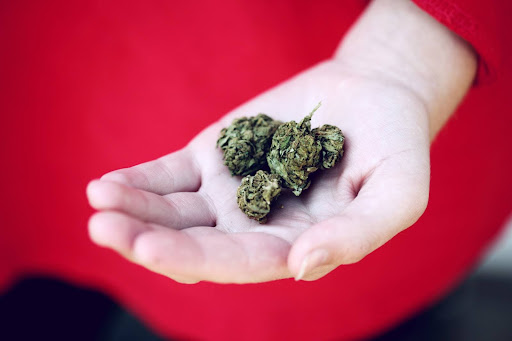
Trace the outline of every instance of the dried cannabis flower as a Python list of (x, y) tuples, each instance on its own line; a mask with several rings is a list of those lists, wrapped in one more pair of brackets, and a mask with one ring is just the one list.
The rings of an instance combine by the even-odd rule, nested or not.
[(249, 175), (243, 178), (240, 186), (237, 191), (237, 201), (240, 208), (249, 218), (254, 219), (262, 223), (266, 222), (266, 216), (270, 211), (271, 203), (281, 194), (281, 188), (279, 176), (260, 170), (253, 176)]
[(344, 136), (339, 128), (335, 126), (326, 124), (321, 127), (313, 129), (312, 132), (315, 136), (320, 142), (322, 146), (322, 155), (321, 159), (320, 168), (323, 170), (331, 168), (340, 160), (343, 155)]
[(322, 144), (311, 131), (311, 118), (314, 112), (319, 108), (320, 104), (315, 109), (299, 123), (292, 121), (282, 124), (276, 131), (272, 140), (270, 151), (267, 156), (267, 161), (272, 173), (279, 175), (282, 179), (285, 186), (290, 188), (296, 196), (300, 195), (304, 189), (308, 188), (310, 184), (309, 175), (317, 170), (319, 167), (322, 155)]
[[(311, 129), (311, 119), (314, 112), (320, 107), (320, 103), (299, 123), (292, 121), (284, 123), (274, 120), (265, 114), (260, 114), (255, 117), (235, 119), (229, 127), (222, 129), (217, 145), (224, 152), (224, 163), (229, 168), (232, 175), (245, 175), (237, 191), (237, 201), (240, 208), (249, 218), (254, 219), (262, 223), (266, 222), (272, 203), (280, 194), (282, 190), (282, 186), (290, 188), (297, 197), (310, 185), (309, 175), (319, 169), (328, 169), (334, 167), (343, 155), (344, 137), (341, 130), (335, 126), (326, 124), (319, 128)], [(269, 168), (271, 173), (267, 172)]]
[(224, 154), (224, 163), (229, 169), (232, 175), (239, 175), (244, 176), (249, 174), (253, 174), (260, 169), (267, 169), (266, 156), (269, 150), (273, 135), (281, 123), (264, 114), (258, 114), (257, 116), (248, 118), (244, 117), (235, 119), (229, 127), (222, 129), (219, 139), (217, 141), (217, 146), (220, 147)]

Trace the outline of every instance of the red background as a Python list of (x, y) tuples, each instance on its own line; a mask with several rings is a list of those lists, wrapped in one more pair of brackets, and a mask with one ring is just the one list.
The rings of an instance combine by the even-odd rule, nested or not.
[[(88, 238), (86, 224), (91, 212), (84, 194), (87, 182), (112, 169), (133, 165), (169, 153), (185, 145), (195, 134), (235, 106), (332, 54), (339, 40), (364, 7), (364, 1), (275, 2), (265, 1), (242, 3), (238, 1), (174, 3), (166, 1), (4, 1), (0, 3), (0, 135), (2, 194), (0, 201), (0, 287), (6, 289), (13, 280), (28, 274), (44, 274), (105, 291), (163, 334), (212, 339), (259, 339), (342, 338), (364, 336), (384, 329), (437, 298), (466, 275), (510, 212), (512, 187), (510, 151), (511, 63), (500, 66), (496, 82), (472, 90), (459, 110), (433, 145), (431, 199), (427, 211), (417, 224), (356, 265), (343, 266), (322, 280), (310, 283), (287, 280), (257, 285), (220, 285), (205, 283), (189, 286), (179, 284), (130, 263), (113, 252), (93, 245)], [(510, 56), (512, 45), (504, 25), (498, 27), (503, 55)]]

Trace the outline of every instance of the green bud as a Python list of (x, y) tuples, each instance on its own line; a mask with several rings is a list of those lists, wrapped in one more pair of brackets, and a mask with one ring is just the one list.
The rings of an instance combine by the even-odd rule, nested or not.
[(230, 126), (221, 130), (220, 136), (217, 142), (217, 147), (220, 147), (224, 154), (224, 163), (229, 169), (232, 175), (239, 175), (244, 176), (249, 174), (253, 174), (260, 169), (268, 169), (266, 161), (266, 156), (270, 147), (273, 135), (281, 122), (275, 120), (264, 114), (259, 114), (254, 117), (244, 117), (235, 119)]
[(249, 218), (254, 219), (261, 223), (266, 223), (267, 215), (270, 211), (272, 202), (280, 195), (281, 191), (280, 179), (277, 175), (266, 172), (267, 171), (258, 170), (254, 176), (249, 175), (243, 178), (241, 184), (238, 188), (237, 193), (237, 201), (240, 208)]
[(310, 184), (309, 175), (317, 170), (320, 166), (322, 147), (321, 143), (311, 131), (311, 118), (313, 114), (318, 108), (320, 104), (299, 123), (292, 121), (282, 124), (275, 133), (272, 139), (272, 144), (269, 152), (267, 156), (267, 161), (272, 173), (279, 175), (282, 179), (284, 186), (290, 188), (296, 196), (300, 195), (304, 189), (308, 188)]
[(323, 170), (331, 168), (340, 160), (343, 155), (344, 137), (341, 130), (338, 127), (331, 125), (326, 124), (321, 127), (313, 129), (312, 132), (315, 135), (316, 139), (320, 141), (322, 148), (322, 155), (321, 159), (320, 168)]

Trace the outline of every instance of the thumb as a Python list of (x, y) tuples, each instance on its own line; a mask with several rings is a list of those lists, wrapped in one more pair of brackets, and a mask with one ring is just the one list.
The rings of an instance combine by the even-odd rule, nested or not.
[(288, 267), (297, 280), (303, 279), (310, 280), (320, 278), (341, 264), (348, 264), (357, 262), (382, 245), (398, 233), (410, 226), (422, 215), (426, 208), (428, 200), (429, 178), (430, 177), (428, 163), (422, 167), (400, 164), (402, 162), (388, 163), (378, 167), (365, 179), (364, 184), (355, 198), (344, 210), (337, 215), (314, 225), (303, 233), (293, 244), (288, 259)]

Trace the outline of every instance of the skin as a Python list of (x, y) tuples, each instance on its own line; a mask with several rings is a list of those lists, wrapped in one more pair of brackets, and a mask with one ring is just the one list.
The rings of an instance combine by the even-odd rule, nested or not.
[[(476, 56), (468, 44), (407, 0), (375, 0), (342, 41), (334, 56), (246, 103), (231, 112), (196, 136), (184, 149), (140, 165), (111, 172), (87, 185), (87, 196), (92, 207), (98, 210), (89, 221), (90, 238), (99, 245), (113, 249), (130, 260), (181, 283), (204, 281), (224, 283), (255, 283), (293, 277), (305, 280), (316, 280), (341, 265), (357, 262), (414, 223), (424, 212), (428, 201), (430, 169), (429, 151), (431, 141), (452, 114), (472, 83), (476, 68)], [(281, 196), (274, 211), (265, 226), (250, 220), (238, 209), (235, 196), (241, 178), (231, 176), (222, 162), (222, 153), (214, 147), (219, 131), (237, 117), (265, 111), (281, 121), (300, 120), (321, 100), (322, 106), (313, 117), (312, 127), (327, 123), (340, 126), (346, 137), (346, 150), (342, 162), (333, 169), (315, 174), (311, 188), (298, 198), (292, 195)]]

